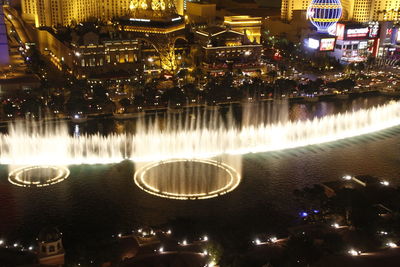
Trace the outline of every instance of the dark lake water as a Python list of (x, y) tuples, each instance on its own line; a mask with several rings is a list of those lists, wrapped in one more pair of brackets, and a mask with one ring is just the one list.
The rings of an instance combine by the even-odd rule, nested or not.
[[(7, 166), (0, 166), (0, 238), (30, 244), (35, 240), (37, 234), (44, 226), (51, 225), (58, 226), (64, 234), (66, 246), (89, 239), (109, 237), (113, 234), (129, 230), (141, 225), (165, 225), (178, 220), (186, 220), (188, 227), (196, 231), (213, 232), (224, 231), (228, 235), (242, 234), (250, 237), (260, 231), (271, 233), (282, 230), (293, 221), (301, 208), (292, 195), (294, 189), (326, 181), (337, 179), (345, 174), (371, 174), (385, 179), (396, 185), (400, 185), (400, 127), (396, 127), (381, 132), (325, 144), (276, 152), (245, 155), (243, 159), (243, 180), (236, 190), (226, 195), (209, 200), (183, 201), (158, 198), (142, 191), (133, 183), (134, 164), (130, 162), (108, 165), (90, 165), (70, 166), (71, 176), (63, 182), (49, 187), (35, 189), (15, 187), (7, 182)], [(382, 97), (352, 99), (341, 102), (322, 102), (314, 104), (290, 104), (289, 114), (292, 119), (302, 119), (362, 108), (385, 102)], [(80, 126), (80, 130), (88, 132), (105, 131), (122, 131), (130, 127), (130, 121), (96, 120)]]

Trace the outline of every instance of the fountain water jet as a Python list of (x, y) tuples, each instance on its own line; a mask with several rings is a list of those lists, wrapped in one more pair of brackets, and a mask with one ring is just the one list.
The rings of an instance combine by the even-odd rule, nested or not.
[[(167, 114), (163, 120), (146, 121), (144, 118), (137, 120), (136, 131), (132, 133), (103, 135), (99, 134), (74, 136), (69, 135), (67, 126), (63, 123), (44, 124), (31, 121), (20, 121), (10, 125), (8, 134), (0, 134), (0, 163), (21, 166), (65, 166), (74, 164), (118, 163), (126, 159), (139, 163), (166, 161), (173, 159), (210, 159), (224, 155), (237, 155), (286, 149), (334, 141), (378, 131), (395, 126), (400, 125), (400, 102), (393, 102), (372, 108), (300, 121), (290, 121), (284, 113), (267, 117), (263, 113), (261, 108), (256, 108), (259, 112), (256, 117), (253, 111), (244, 111), (242, 121), (238, 122), (234, 120), (233, 114), (229, 113), (224, 117), (217, 111), (203, 111), (199, 110), (193, 114)], [(265, 113), (270, 115), (274, 108), (273, 104), (265, 107)], [(285, 107), (284, 103), (280, 105)]]
[(63, 181), (69, 177), (70, 172), (68, 168), (63, 166), (26, 166), (22, 167), (9, 167), (10, 170), (8, 178), (9, 182), (15, 185), (23, 187), (43, 187), (52, 185)]
[(215, 159), (174, 159), (146, 164), (147, 163), (136, 163), (137, 170), (134, 176), (134, 180), (137, 186), (149, 193), (160, 197), (184, 200), (206, 199), (216, 197), (232, 191), (238, 186), (241, 180), (241, 156), (230, 156), (224, 155)]

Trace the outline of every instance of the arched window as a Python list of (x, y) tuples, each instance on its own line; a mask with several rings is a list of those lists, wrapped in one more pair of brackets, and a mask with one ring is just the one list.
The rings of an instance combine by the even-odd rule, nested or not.
[(52, 244), (49, 248), (49, 252), (54, 252), (55, 250), (55, 248)]

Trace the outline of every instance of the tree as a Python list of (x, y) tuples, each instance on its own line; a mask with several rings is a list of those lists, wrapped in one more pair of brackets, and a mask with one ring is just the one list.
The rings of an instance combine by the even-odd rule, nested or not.
[(195, 78), (197, 86), (198, 84), (199, 86), (200, 81), (204, 76), (205, 75), (204, 70), (200, 67), (197, 66), (193, 71), (193, 73), (192, 73)]
[(286, 266), (299, 266), (299, 264), (304, 265), (311, 264), (315, 262), (320, 258), (321, 254), (320, 248), (314, 244), (313, 240), (305, 235), (299, 235), (297, 236), (291, 236), (288, 241), (286, 247), (285, 254)]
[(268, 72), (267, 74), (271, 79), (272, 84), (275, 80), (277, 76), (277, 74), (276, 70), (272, 70)]
[(214, 264), (218, 264), (221, 259), (223, 253), (223, 249), (221, 245), (215, 241), (208, 241), (206, 245), (205, 244), (205, 249), (208, 253), (211, 262), (213, 262)]
[(119, 103), (124, 109), (125, 110), (131, 105), (131, 101), (129, 100), (130, 99), (124, 98), (120, 100)]
[(183, 79), (184, 80), (184, 84), (188, 84), (187, 83), (188, 70), (186, 69), (181, 69), (177, 74), (177, 75), (179, 79)]

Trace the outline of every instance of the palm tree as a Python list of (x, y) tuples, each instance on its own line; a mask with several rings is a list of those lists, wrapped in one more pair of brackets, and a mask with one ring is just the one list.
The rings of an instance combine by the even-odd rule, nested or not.
[(205, 75), (204, 71), (201, 67), (197, 66), (193, 71), (192, 74), (195, 78), (197, 86), (198, 84), (199, 86), (199, 84), (201, 80), (204, 76)]
[(277, 72), (276, 70), (272, 70), (268, 72), (267, 75), (271, 78), (271, 82), (273, 83), (277, 77)]

